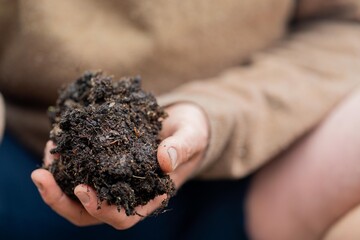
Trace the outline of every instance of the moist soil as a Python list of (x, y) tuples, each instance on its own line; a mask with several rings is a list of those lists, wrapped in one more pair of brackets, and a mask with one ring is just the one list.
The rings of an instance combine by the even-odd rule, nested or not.
[[(160, 142), (159, 135), (162, 125), (162, 120), (166, 117), (166, 113), (158, 105), (154, 96), (141, 90), (141, 79), (137, 77), (132, 77), (115, 80), (100, 73), (87, 72), (76, 81), (61, 89), (55, 107), (49, 107), (49, 116), (53, 127), (50, 133), (50, 138), (57, 146), (50, 152), (59, 156), (48, 168), (63, 191), (74, 200), (78, 200), (74, 194), (74, 188), (80, 184), (85, 184), (91, 187), (96, 191), (98, 199), (98, 208), (105, 202), (110, 205), (116, 205), (119, 211), (123, 208), (128, 216), (138, 214), (134, 208), (140, 205), (144, 205), (156, 196), (168, 193), (168, 198), (174, 194), (174, 185), (168, 175), (162, 172), (157, 160), (157, 149)], [(167, 199), (162, 205), (167, 205)]]

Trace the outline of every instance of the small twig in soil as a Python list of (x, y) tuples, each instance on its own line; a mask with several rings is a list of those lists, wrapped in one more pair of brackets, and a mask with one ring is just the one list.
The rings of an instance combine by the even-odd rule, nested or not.
[(147, 179), (144, 177), (134, 175), (132, 177), (140, 179)]

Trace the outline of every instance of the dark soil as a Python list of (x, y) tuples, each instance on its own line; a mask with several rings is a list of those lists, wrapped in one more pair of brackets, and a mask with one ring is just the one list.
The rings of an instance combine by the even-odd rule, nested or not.
[(49, 107), (49, 114), (53, 129), (50, 134), (50, 139), (55, 142), (57, 148), (51, 149), (52, 154), (58, 153), (60, 157), (48, 168), (63, 191), (73, 199), (78, 200), (74, 194), (74, 188), (79, 184), (87, 184), (96, 190), (100, 208), (103, 201), (124, 209), (127, 215), (136, 215), (135, 207), (146, 204), (156, 196), (167, 193), (170, 198), (174, 193), (174, 185), (168, 175), (163, 173), (157, 161), (157, 148), (160, 141), (158, 134), (161, 129), (161, 122), (167, 115), (158, 105), (154, 96), (141, 90), (141, 81), (139, 77), (121, 79), (116, 81), (111, 78), (100, 73), (85, 73), (81, 78), (61, 90), (55, 107)]

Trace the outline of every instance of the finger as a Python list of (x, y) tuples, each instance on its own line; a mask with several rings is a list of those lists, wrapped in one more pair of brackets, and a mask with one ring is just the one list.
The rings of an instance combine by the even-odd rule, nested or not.
[[(85, 185), (79, 185), (75, 188), (74, 192), (81, 202), (88, 213), (99, 220), (112, 226), (116, 229), (121, 230), (126, 229), (131, 227), (141, 220), (142, 220), (142, 217), (138, 215), (128, 216), (126, 215), (124, 210), (122, 209), (118, 212), (117, 206), (111, 205), (107, 205), (104, 201), (99, 210), (98, 206), (98, 202), (97, 198), (96, 193), (93, 189)], [(143, 216), (147, 216), (161, 205), (162, 201), (166, 199), (166, 195), (162, 195), (157, 197), (144, 206), (138, 207), (135, 209), (139, 214)]]
[(197, 173), (193, 170), (196, 169), (196, 164), (197, 166), (198, 162), (196, 158), (200, 159), (200, 156), (195, 156), (193, 160), (187, 161), (186, 163), (182, 164), (176, 168), (176, 170), (170, 173), (169, 174), (169, 175), (173, 182), (175, 186), (175, 189), (177, 189), (190, 177), (195, 173)]
[(175, 132), (177, 131), (177, 130), (180, 126), (177, 122), (173, 120), (174, 118), (175, 120), (176, 116), (173, 116), (177, 113), (171, 111), (171, 109), (168, 109), (167, 112), (169, 115), (169, 117), (165, 118), (162, 122), (162, 128), (159, 134), (160, 139), (163, 139), (170, 136)]
[(50, 152), (53, 148), (57, 147), (56, 146), (53, 141), (48, 141), (46, 144), (44, 151), (44, 157), (43, 162), (45, 166), (46, 167), (50, 165), (54, 160), (59, 158), (59, 154), (51, 154)]
[(162, 129), (159, 134), (159, 136), (163, 139), (172, 135), (180, 128), (184, 125), (186, 125), (193, 120), (193, 116), (194, 117), (196, 118), (199, 114), (199, 109), (191, 104), (186, 103), (182, 103), (180, 104), (175, 104), (170, 106), (166, 108), (166, 112), (168, 113), (168, 117), (163, 120), (162, 125)]
[(177, 167), (183, 163), (188, 161), (195, 155), (203, 151), (206, 147), (207, 142), (207, 138), (206, 134), (200, 132), (189, 124), (188, 126), (183, 126), (178, 129), (173, 135), (163, 140), (160, 144), (158, 148), (157, 157), (161, 168), (164, 172), (168, 173), (174, 171)]
[(51, 207), (54, 211), (74, 224), (78, 226), (83, 226), (92, 225), (100, 223), (100, 221), (94, 218), (89, 214), (85, 210), (81, 205), (82, 204), (77, 203), (64, 194), (55, 181), (52, 174), (48, 171), (43, 169), (38, 169), (33, 171), (31, 175), (32, 180), (39, 190), (41, 196), (45, 203)]

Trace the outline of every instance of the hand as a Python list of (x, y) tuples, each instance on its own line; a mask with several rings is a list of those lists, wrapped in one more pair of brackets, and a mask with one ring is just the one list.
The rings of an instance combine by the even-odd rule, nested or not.
[[(182, 103), (170, 106), (165, 111), (170, 115), (163, 123), (163, 129), (160, 134), (163, 140), (159, 146), (157, 155), (160, 166), (163, 171), (169, 174), (177, 189), (195, 173), (205, 153), (208, 142), (209, 132), (208, 122), (204, 113), (201, 109), (194, 105), (189, 103)], [(55, 181), (51, 173), (44, 169), (38, 169), (32, 172), (31, 178), (38, 188), (45, 203), (49, 205), (53, 210), (77, 226), (85, 226), (102, 223), (106, 223), (117, 229), (127, 229), (134, 225), (143, 218), (139, 215), (127, 216), (123, 210), (118, 212), (117, 207), (103, 204), (101, 209), (97, 209), (98, 204), (96, 193), (91, 187), (82, 184), (77, 186), (74, 190), (75, 195), (79, 198), (81, 204), (72, 200), (66, 195), (62, 191)], [(155, 198), (145, 205), (136, 207), (136, 212), (146, 217), (159, 207), (160, 207), (162, 202), (167, 196), (164, 194)], [(54, 144), (50, 141), (46, 144), (44, 158), (44, 163), (47, 167), (58, 156), (50, 154), (50, 149), (54, 148)]]

